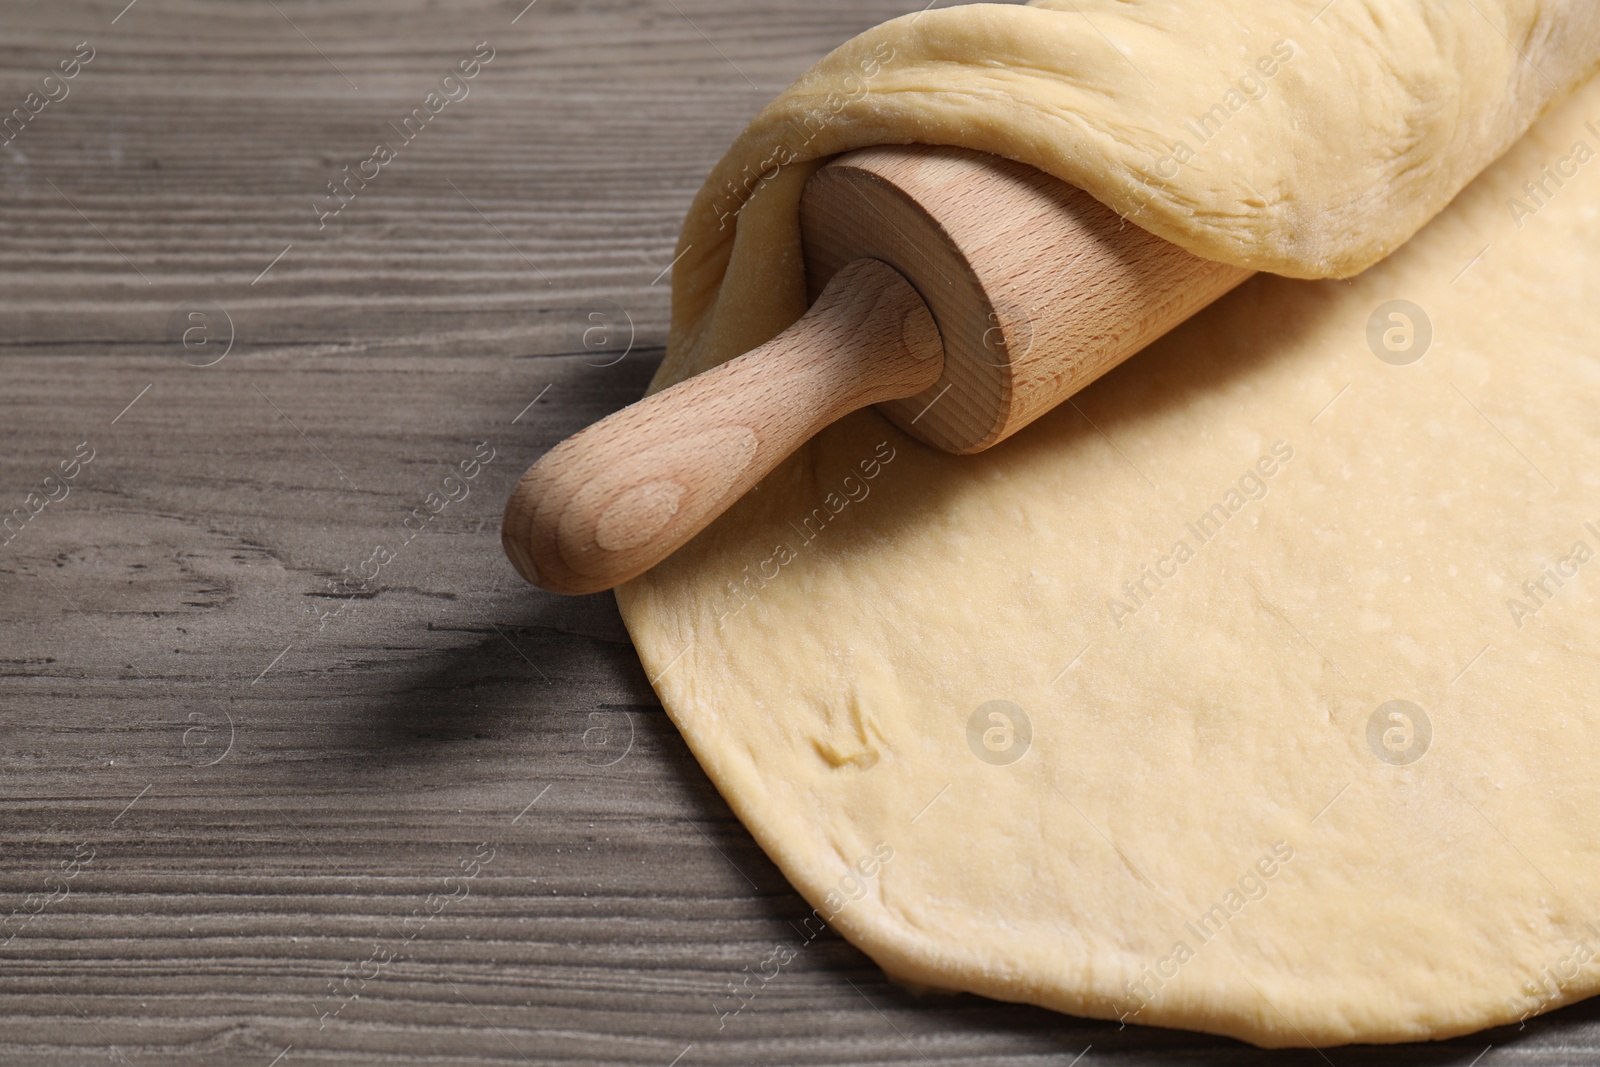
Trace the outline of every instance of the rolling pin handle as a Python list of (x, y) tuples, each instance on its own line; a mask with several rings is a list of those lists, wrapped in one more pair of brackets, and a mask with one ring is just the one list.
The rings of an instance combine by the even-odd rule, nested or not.
[(923, 300), (898, 272), (877, 260), (860, 259), (840, 271), (801, 320), (768, 344), (629, 406), (558, 444), (526, 472), (507, 503), (501, 535), (509, 559), (527, 581), (556, 593), (585, 594), (612, 588), (648, 570), (700, 532), (782, 461), (827, 425), (859, 408), (920, 393), (940, 379), (945, 356), (937, 328)]

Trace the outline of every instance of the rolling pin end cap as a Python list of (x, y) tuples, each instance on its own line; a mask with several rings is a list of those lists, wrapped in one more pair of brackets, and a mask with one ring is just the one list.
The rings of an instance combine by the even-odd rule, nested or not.
[(543, 587), (539, 570), (533, 559), (520, 540), (509, 531), (502, 529), (502, 542), (506, 555), (520, 575), (531, 584)]

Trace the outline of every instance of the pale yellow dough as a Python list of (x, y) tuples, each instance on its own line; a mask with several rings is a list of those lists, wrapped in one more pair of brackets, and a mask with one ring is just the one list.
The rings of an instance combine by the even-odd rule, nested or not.
[[(1600, 85), (1585, 86), (1548, 116), (1397, 253), (1348, 282), (1259, 277), (1014, 439), (973, 458), (935, 453), (865, 411), (826, 431), (695, 541), (617, 596), (666, 710), (737, 814), (798, 889), (852, 941), (899, 978), (1087, 1015), (1224, 1033), (1269, 1046), (1436, 1038), (1512, 1021), (1600, 990), (1600, 171)], [(1336, 1), (1313, 25), (1317, 4), (1061, 2), (1062, 11), (982, 6), (899, 21), (840, 51), (848, 60), (886, 39), (898, 54), (834, 120), (821, 153), (872, 141), (956, 141), (1045, 165), (1195, 252), (1303, 276), (1358, 271), (1410, 236), (1600, 54), (1595, 5)], [(806, 167), (787, 165), (739, 216), (733, 272), (716, 300), (730, 250), (697, 201), (676, 286), (674, 346), (657, 384), (680, 378), (772, 333), (798, 312), (792, 198)], [(1155, 152), (1275, 42), (1288, 37), (1298, 53), (1171, 182), (1144, 184)], [(968, 730), (973, 712), (993, 700), (1020, 705), (1032, 732), (1022, 757), (1006, 765)], [(1420, 307), (1433, 334), (1421, 360), (1396, 366), (1373, 353), (1408, 341), (1403, 319), (1369, 319), (1392, 299)], [(828, 63), (783, 99), (826, 90)], [(1388, 717), (1395, 699), (1420, 707), (1429, 724)], [(733, 172), (766, 150), (740, 142)], [(1216, 504), (1208, 541), (1189, 527)]]

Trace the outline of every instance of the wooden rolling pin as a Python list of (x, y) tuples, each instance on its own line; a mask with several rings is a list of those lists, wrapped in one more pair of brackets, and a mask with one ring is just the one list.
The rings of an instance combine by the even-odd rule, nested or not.
[(1126, 221), (1085, 193), (1026, 165), (970, 151), (923, 146), (882, 147), (844, 154), (816, 172), (804, 190), (800, 216), (807, 278), (815, 302), (806, 315), (770, 343), (625, 408), (559, 444), (526, 472), (507, 503), (501, 537), (509, 558), (527, 581), (560, 594), (586, 594), (612, 588), (660, 562), (699, 532), (814, 434), (846, 414), (873, 404), (900, 429), (928, 444), (959, 455), (982, 451), (1005, 439), (1237, 285), (1252, 272), (1198, 258)]

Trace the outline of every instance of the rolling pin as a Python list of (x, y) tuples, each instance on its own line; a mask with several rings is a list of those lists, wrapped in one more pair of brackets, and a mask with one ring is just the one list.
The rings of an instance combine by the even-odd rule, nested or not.
[(507, 556), (527, 581), (558, 594), (585, 594), (609, 589), (642, 573), (681, 547), (819, 430), (849, 413), (872, 404), (907, 435), (956, 455), (976, 453), (1004, 440), (1245, 280), (1251, 271), (1201, 259), (1123, 220), (1086, 193), (1021, 163), (966, 150), (926, 146), (882, 146), (843, 154), (817, 171), (804, 188), (799, 214), (807, 282), (814, 304), (791, 328), (763, 346), (629, 406), (558, 444), (526, 472), (507, 502), (501, 535)]

